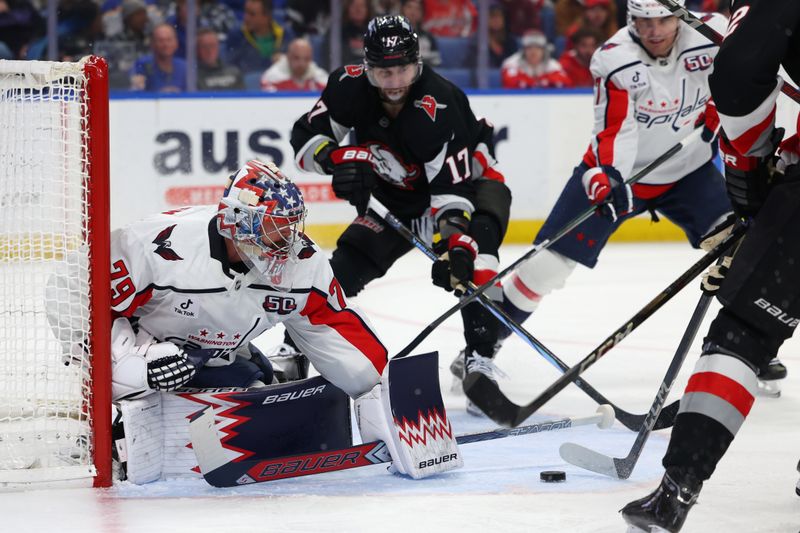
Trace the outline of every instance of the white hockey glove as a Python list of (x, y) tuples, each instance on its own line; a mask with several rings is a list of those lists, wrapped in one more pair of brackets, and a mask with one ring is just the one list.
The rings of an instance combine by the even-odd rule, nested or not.
[(158, 342), (149, 334), (141, 332), (137, 338), (129, 322), (126, 318), (119, 318), (114, 321), (112, 328), (112, 395), (114, 400), (138, 398), (157, 390), (164, 391), (175, 390), (191, 379), (198, 370), (182, 349), (170, 342)]

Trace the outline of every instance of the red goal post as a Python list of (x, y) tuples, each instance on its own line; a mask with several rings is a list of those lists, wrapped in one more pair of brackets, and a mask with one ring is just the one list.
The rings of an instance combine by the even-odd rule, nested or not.
[(91, 55), (76, 63), (28, 61), (0, 61), (0, 487), (57, 486), (109, 486), (111, 482), (111, 413), (109, 235), (109, 143), (108, 74), (105, 60)]

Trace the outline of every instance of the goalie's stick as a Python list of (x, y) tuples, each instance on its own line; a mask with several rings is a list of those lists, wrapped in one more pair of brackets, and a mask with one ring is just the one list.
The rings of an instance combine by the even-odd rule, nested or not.
[[(718, 46), (722, 44), (724, 37), (711, 27), (674, 0), (656, 0), (663, 6), (670, 11), (674, 15)], [(784, 82), (781, 91), (795, 102), (800, 103), (800, 91), (796, 88), (787, 82)]]
[[(494, 301), (481, 292), (478, 296), (481, 303), (500, 321), (522, 338), (544, 358), (563, 373), (570, 367), (560, 359), (530, 333), (512, 318)], [(439, 260), (437, 254), (379, 201), (373, 197), (369, 201), (369, 207), (385, 220), (388, 224), (433, 261)], [(574, 383), (590, 397), (599, 404), (610, 404), (613, 408), (617, 419), (630, 430), (635, 431), (645, 422), (647, 415), (639, 415), (630, 413), (621, 409), (609, 400), (587, 382), (579, 378)], [(664, 409), (664, 417), (659, 417), (655, 425), (655, 429), (662, 429), (671, 426), (677, 413), (678, 403), (676, 402)], [(468, 293), (477, 289), (474, 283), (469, 282), (465, 292)]]
[[(407, 355), (415, 348), (435, 329), (456, 312), (475, 300), (485, 291), (513, 270), (519, 265), (537, 254), (568, 234), (596, 211), (597, 206), (592, 206), (567, 223), (556, 235), (535, 245), (527, 252), (493, 277), (478, 287), (470, 294), (460, 299), (458, 303), (449, 309), (423, 329), (411, 342), (397, 354), (398, 358)], [(701, 135), (703, 128), (698, 128), (689, 135), (673, 146), (625, 182), (628, 185), (636, 183), (673, 156)]]
[(466, 395), (488, 416), (501, 425), (516, 427), (540, 408), (626, 337), (718, 258), (740, 238), (746, 228), (741, 226), (736, 228), (722, 241), (656, 296), (627, 322), (613, 333), (588, 355), (577, 364), (572, 367), (529, 403), (522, 405), (515, 404), (502, 393), (496, 383), (481, 373), (471, 373), (466, 376), (463, 383)]
[(564, 460), (576, 466), (618, 479), (626, 479), (630, 476), (653, 429), (656, 420), (659, 415), (680, 370), (712, 299), (711, 295), (703, 294), (696, 307), (652, 404), (647, 417), (638, 433), (631, 449), (627, 456), (623, 458), (610, 457), (596, 451), (574, 443), (563, 443), (559, 449), (559, 453)]
[[(309, 453), (277, 458), (267, 458), (252, 456), (236, 459), (230, 459), (230, 451), (224, 448), (215, 426), (213, 409), (207, 407), (193, 415), (190, 421), (190, 432), (193, 446), (203, 478), (213, 486), (222, 488), (330, 472), (389, 462), (391, 458), (384, 442), (376, 441), (336, 450)], [(511, 429), (503, 428), (457, 436), (457, 444), (465, 444), (595, 424), (602, 429), (610, 427), (614, 419), (613, 407), (601, 404), (595, 415), (581, 418), (566, 418), (533, 424)]]

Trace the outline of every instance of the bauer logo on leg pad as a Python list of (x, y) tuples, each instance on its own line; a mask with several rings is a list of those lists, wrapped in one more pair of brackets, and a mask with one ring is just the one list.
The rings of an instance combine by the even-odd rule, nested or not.
[(401, 471), (416, 479), (464, 466), (449, 422), (441, 395), (438, 377), (438, 353), (432, 353), (390, 360), (382, 379), (382, 399), (388, 403), (387, 415), (391, 417), (389, 421), (390, 430), (394, 432), (397, 453), (392, 457), (403, 464)]

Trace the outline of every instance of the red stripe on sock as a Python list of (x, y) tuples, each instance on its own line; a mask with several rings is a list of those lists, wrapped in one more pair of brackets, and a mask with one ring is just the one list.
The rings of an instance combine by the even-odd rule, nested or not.
[(541, 296), (537, 293), (533, 291), (524, 284), (517, 274), (514, 274), (512, 278), (512, 283), (514, 287), (528, 299), (532, 301), (537, 301), (541, 300)]
[(714, 395), (726, 401), (736, 408), (743, 416), (747, 416), (754, 402), (754, 396), (742, 385), (738, 382), (722, 374), (715, 372), (700, 372), (692, 375), (687, 385), (685, 392), (701, 392)]

